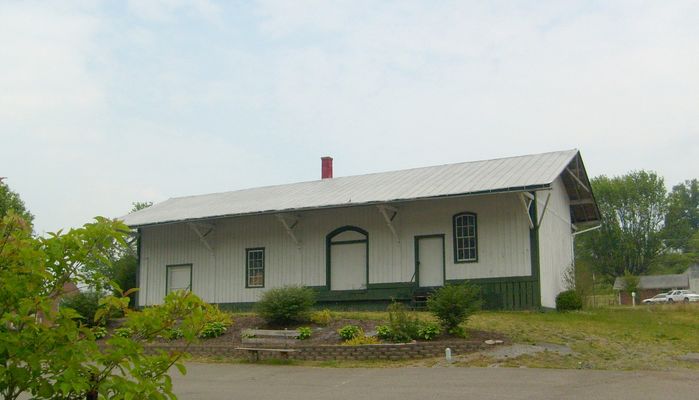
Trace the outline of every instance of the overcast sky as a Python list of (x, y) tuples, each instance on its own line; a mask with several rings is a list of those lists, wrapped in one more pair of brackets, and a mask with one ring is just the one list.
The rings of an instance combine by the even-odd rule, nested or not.
[(134, 201), (161, 201), (170, 197), (319, 179), (321, 155), (334, 156), (336, 176), (575, 148), (580, 148), (590, 175), (617, 175), (636, 169), (652, 169), (664, 176), (668, 187), (686, 179), (699, 177), (699, 1), (499, 1), (267, 1), (251, 2), (175, 1), (43, 2), (0, 0), (0, 174), (36, 216), (37, 233), (84, 224), (97, 214), (114, 217), (127, 213)]

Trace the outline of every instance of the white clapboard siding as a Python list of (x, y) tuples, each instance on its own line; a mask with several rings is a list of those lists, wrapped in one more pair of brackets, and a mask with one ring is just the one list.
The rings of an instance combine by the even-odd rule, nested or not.
[[(555, 298), (557, 294), (564, 290), (564, 275), (566, 270), (573, 262), (572, 240), (569, 199), (562, 180), (558, 178), (552, 185), (551, 196), (539, 230), (540, 258), (541, 296), (542, 306), (551, 308), (555, 307)], [(542, 213), (548, 191), (537, 192), (537, 205), (539, 214)]]
[[(192, 290), (206, 301), (220, 303), (254, 302), (268, 288), (291, 284), (323, 287), (326, 283), (326, 235), (339, 227), (353, 225), (368, 231), (369, 249), (369, 284), (414, 281), (415, 263), (414, 236), (419, 235), (445, 234), (446, 279), (464, 279), (521, 276), (530, 275), (529, 231), (527, 219), (517, 194), (504, 193), (500, 194), (406, 202), (393, 204), (399, 211), (393, 222), (399, 239), (394, 236), (376, 206), (367, 206), (318, 210), (286, 214), (300, 219), (293, 231), (300, 243), (298, 247), (274, 215), (249, 216), (209, 220), (215, 229), (205, 238), (212, 250), (208, 249), (191, 228), (183, 223), (154, 226), (142, 228), (140, 286), (143, 290), (139, 299), (140, 305), (160, 304), (166, 289), (166, 265), (192, 264)], [(460, 212), (477, 213), (478, 247), (478, 262), (454, 264), (453, 251), (452, 216)], [(265, 247), (265, 288), (245, 288), (245, 249)], [(353, 233), (342, 234), (341, 240), (353, 239)]]

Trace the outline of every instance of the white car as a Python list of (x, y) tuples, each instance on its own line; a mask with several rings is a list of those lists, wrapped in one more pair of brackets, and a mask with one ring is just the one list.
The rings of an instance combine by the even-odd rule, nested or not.
[(673, 290), (667, 294), (667, 303), (682, 302), (688, 303), (691, 302), (699, 302), (699, 294), (697, 294), (693, 291), (687, 290)]
[(651, 298), (649, 298), (642, 300), (642, 304), (650, 304), (650, 305), (662, 303), (666, 303), (668, 302), (667, 293), (660, 293)]

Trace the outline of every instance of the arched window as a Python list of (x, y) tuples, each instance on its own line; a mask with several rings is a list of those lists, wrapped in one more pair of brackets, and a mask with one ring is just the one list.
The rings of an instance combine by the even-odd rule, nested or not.
[(367, 288), (368, 278), (368, 233), (364, 230), (360, 228), (352, 226), (344, 226), (333, 231), (326, 236), (326, 253), (327, 263), (326, 276), (327, 286), (332, 290), (359, 290)]
[(475, 213), (464, 212), (454, 215), (453, 220), (453, 233), (454, 255), (454, 263), (478, 262), (478, 258), (477, 221), (477, 217)]

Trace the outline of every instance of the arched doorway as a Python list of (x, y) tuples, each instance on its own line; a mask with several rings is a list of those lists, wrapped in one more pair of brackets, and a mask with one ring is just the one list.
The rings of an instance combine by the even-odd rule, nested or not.
[(356, 226), (344, 226), (334, 230), (326, 236), (326, 260), (327, 264), (326, 275), (326, 283), (330, 290), (361, 290), (367, 288), (368, 278), (368, 232)]

